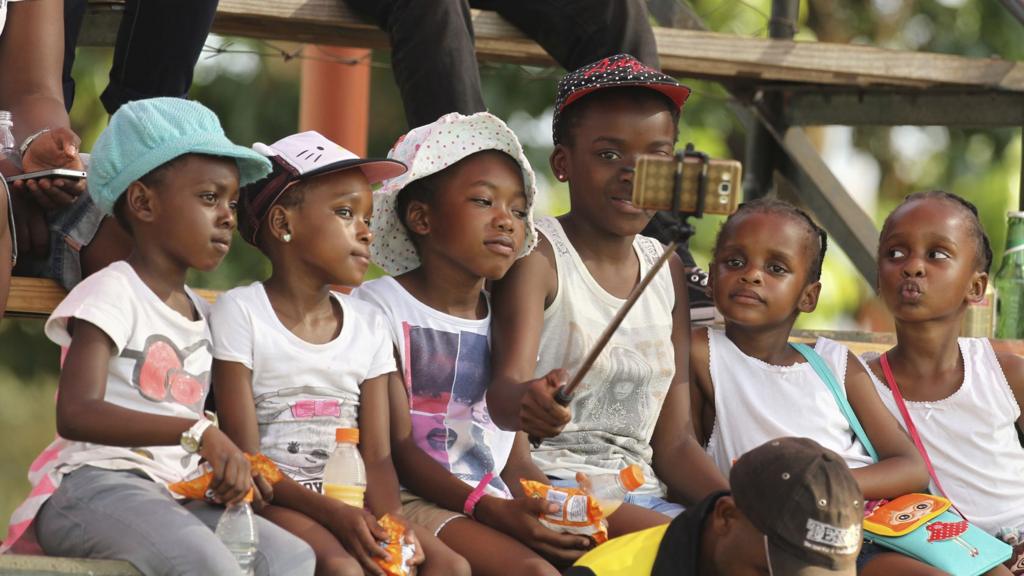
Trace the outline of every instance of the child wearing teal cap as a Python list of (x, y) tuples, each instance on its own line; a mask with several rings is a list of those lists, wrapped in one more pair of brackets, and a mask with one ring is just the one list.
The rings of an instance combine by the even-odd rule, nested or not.
[[(221, 504), (241, 501), (252, 488), (257, 500), (270, 495), (270, 485), (260, 476), (253, 476), (243, 452), (202, 413), (210, 382), (212, 342), (207, 319), (208, 305), (184, 284), (188, 269), (213, 270), (227, 253), (235, 226), (239, 187), (267, 175), (270, 162), (251, 150), (229, 142), (213, 112), (199, 104), (171, 97), (131, 102), (115, 113), (93, 150), (89, 189), (93, 199), (104, 212), (114, 214), (134, 239), (134, 249), (127, 261), (117, 261), (78, 284), (45, 323), (46, 336), (66, 349), (57, 402), (57, 438), (32, 465), (30, 475), (34, 488), (26, 502), (13, 514), (7, 548), (65, 556), (125, 559), (145, 574), (239, 574), (239, 562), (212, 532), (224, 508), (202, 501), (178, 500), (166, 487), (197, 473), (201, 458), (213, 468), (212, 494)], [(315, 561), (309, 546), (263, 518), (256, 517), (259, 541), (254, 574), (313, 574)]]

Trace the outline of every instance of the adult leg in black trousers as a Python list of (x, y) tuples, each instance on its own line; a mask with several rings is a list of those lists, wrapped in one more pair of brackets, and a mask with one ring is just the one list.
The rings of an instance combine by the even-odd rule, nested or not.
[(401, 94), (408, 125), (412, 128), (427, 124), (450, 112), (469, 114), (486, 110), (483, 100), (478, 66), (475, 53), (469, 2), (465, 0), (346, 0), (353, 8), (376, 21), (390, 36), (393, 73)]
[(564, 67), (570, 70), (620, 52), (629, 52), (648, 65), (658, 67), (657, 51), (643, 0), (346, 0), (351, 7), (376, 21), (390, 36), (393, 72), (401, 94), (409, 126), (414, 127), (429, 123), (446, 113), (455, 111), (466, 114), (485, 110), (473, 40), (470, 6), (495, 10), (538, 42)]
[(621, 53), (631, 54), (646, 65), (658, 69), (659, 65), (657, 49), (644, 0), (489, 0), (487, 4), (537, 42), (565, 69), (573, 70), (606, 57)]
[[(124, 102), (160, 96), (186, 97), (191, 86), (194, 67), (200, 55), (214, 18), (219, 0), (128, 0), (118, 33), (108, 85), (100, 98), (107, 112), (113, 114)], [(65, 0), (65, 34), (64, 91), (66, 108), (70, 109), (74, 98), (74, 84), (71, 74), (78, 34), (85, 11), (86, 0)]]

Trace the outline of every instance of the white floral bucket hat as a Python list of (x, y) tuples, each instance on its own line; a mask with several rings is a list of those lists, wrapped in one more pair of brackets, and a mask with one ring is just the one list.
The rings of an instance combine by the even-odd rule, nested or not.
[(522, 168), (527, 207), (526, 236), (518, 258), (530, 254), (536, 243), (533, 209), (536, 194), (535, 175), (514, 132), (500, 119), (486, 111), (467, 116), (454, 112), (443, 116), (433, 123), (413, 129), (398, 140), (388, 154), (388, 158), (404, 163), (409, 169), (405, 174), (384, 181), (382, 187), (374, 193), (374, 210), (372, 227), (375, 238), (371, 245), (371, 259), (389, 274), (399, 275), (419, 267), (421, 263), (415, 247), (396, 210), (396, 200), (400, 191), (410, 183), (441, 171), (475, 153), (488, 150), (498, 150), (511, 156)]

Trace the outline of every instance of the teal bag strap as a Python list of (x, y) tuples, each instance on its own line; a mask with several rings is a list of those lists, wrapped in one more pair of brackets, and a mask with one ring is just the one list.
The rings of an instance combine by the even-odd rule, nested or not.
[(791, 346), (803, 356), (830, 390), (840, 410), (847, 420), (854, 433), (874, 462), (878, 462), (878, 455), (866, 433), (863, 429), (845, 394), (831, 369), (820, 355), (811, 347), (802, 343), (791, 343)]

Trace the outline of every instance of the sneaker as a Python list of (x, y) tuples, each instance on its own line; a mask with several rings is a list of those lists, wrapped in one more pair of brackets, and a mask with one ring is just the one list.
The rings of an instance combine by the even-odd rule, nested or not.
[(685, 280), (687, 285), (689, 302), (691, 322), (707, 321), (713, 319), (715, 314), (715, 308), (712, 299), (707, 295), (706, 291), (708, 284), (708, 274), (697, 265), (686, 270), (686, 276)]

